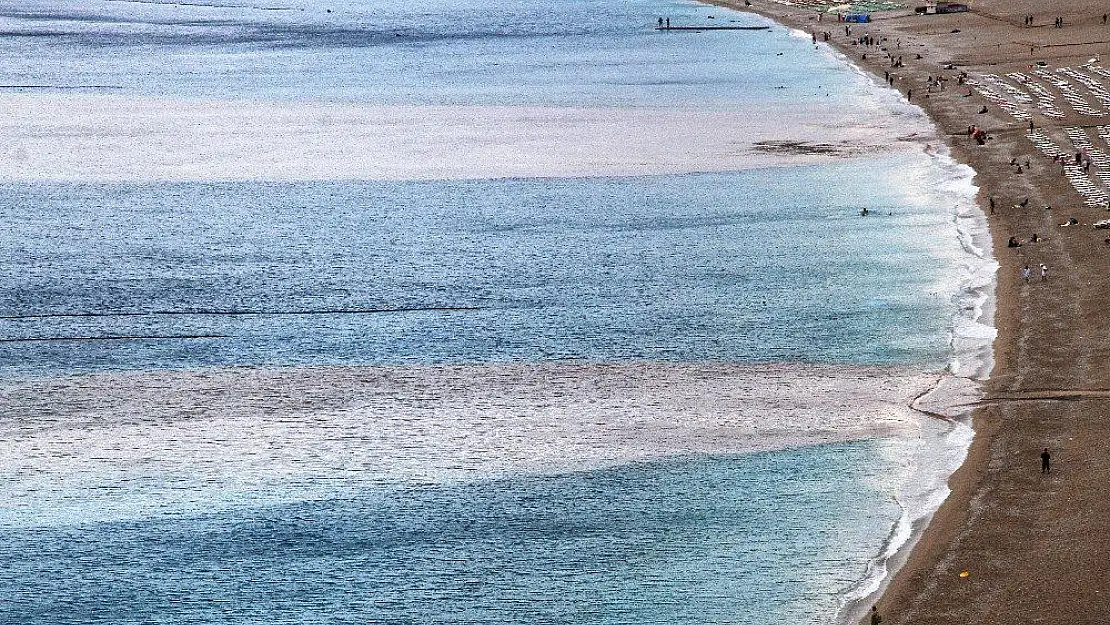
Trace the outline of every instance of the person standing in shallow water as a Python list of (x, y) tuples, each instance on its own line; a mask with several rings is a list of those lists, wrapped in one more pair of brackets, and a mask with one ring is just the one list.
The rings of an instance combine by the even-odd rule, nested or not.
[(1051, 456), (1047, 448), (1045, 448), (1041, 454), (1042, 466), (1041, 470), (1042, 474), (1046, 474), (1051, 472), (1051, 468), (1050, 463)]
[(881, 616), (877, 611), (877, 607), (873, 606), (871, 610), (870, 625), (879, 625), (883, 620)]

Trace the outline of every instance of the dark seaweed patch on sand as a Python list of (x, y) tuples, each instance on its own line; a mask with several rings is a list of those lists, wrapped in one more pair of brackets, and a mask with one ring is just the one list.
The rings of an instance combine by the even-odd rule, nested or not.
[(780, 155), (801, 156), (810, 156), (814, 155), (825, 156), (849, 156), (859, 152), (859, 148), (844, 144), (814, 143), (803, 141), (781, 140), (770, 140), (768, 141), (760, 141), (753, 144), (753, 149), (760, 152)]

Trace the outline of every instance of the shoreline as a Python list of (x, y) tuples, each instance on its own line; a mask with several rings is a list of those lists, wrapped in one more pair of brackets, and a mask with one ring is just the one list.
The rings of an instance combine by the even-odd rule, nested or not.
[[(984, 385), (981, 405), (970, 413), (975, 432), (965, 459), (948, 480), (949, 495), (897, 557), (876, 603), (885, 623), (1067, 623), (1106, 620), (1110, 611), (1101, 593), (1101, 566), (1110, 551), (1089, 541), (1110, 525), (1098, 475), (1110, 469), (1110, 456), (1100, 447), (1108, 429), (1099, 413), (1108, 383), (1106, 348), (1098, 344), (1110, 329), (1102, 311), (1110, 298), (1104, 277), (1108, 256), (1090, 230), (1091, 222), (1108, 217), (1025, 137), (1026, 123), (1058, 137), (1071, 128), (1110, 123), (1082, 109), (1051, 119), (1034, 109), (1031, 121), (1012, 115), (1014, 109), (956, 82), (959, 73), (999, 75), (1036, 68), (1035, 60), (1052, 69), (1091, 63), (1110, 48), (1104, 8), (1088, 0), (1048, 10), (1031, 2), (1007, 3), (991, 0), (976, 3), (972, 13), (919, 16), (907, 8), (873, 13), (871, 23), (845, 24), (832, 19), (820, 21), (813, 10), (766, 0), (707, 0), (723, 8), (754, 13), (804, 33), (831, 33), (827, 44), (857, 68), (887, 82), (927, 113), (955, 160), (973, 168), (997, 263), (993, 305), (983, 309), (995, 317), (994, 370)], [(1017, 276), (1020, 266), (1051, 265), (1055, 281), (1031, 282)], [(1029, 237), (1031, 232), (1049, 235), (1016, 251), (1003, 244), (1010, 236)], [(1053, 449), (1054, 474), (1037, 474), (1040, 447)], [(871, 601), (865, 596), (842, 620), (859, 623)], [(986, 145), (977, 146), (965, 130), (973, 124), (989, 133)], [(1061, 454), (1076, 465), (1064, 481), (1058, 476)], [(947, 89), (934, 91), (930, 83), (939, 75), (948, 78)], [(1075, 218), (1084, 228), (1058, 229), (1063, 218)], [(1065, 406), (1052, 398), (1078, 392), (1080, 398)], [(864, 34), (874, 37), (873, 47), (852, 43)], [(896, 52), (903, 62), (896, 67), (887, 60)]]
[[(903, 513), (893, 526), (880, 552), (871, 559), (863, 578), (845, 591), (831, 622), (846, 625), (863, 621), (876, 600), (882, 596), (914, 552), (938, 512), (952, 494), (951, 481), (966, 463), (976, 439), (973, 405), (983, 400), (983, 387), (994, 367), (993, 353), (997, 331), (992, 322), (995, 316), (995, 276), (1000, 266), (993, 253), (994, 244), (986, 211), (977, 201), (981, 188), (974, 183), (979, 173), (955, 157), (941, 129), (927, 109), (905, 99), (904, 95), (879, 80), (880, 76), (864, 67), (845, 50), (830, 43), (826, 45), (830, 56), (858, 75), (881, 94), (891, 94), (887, 105), (912, 107), (912, 115), (919, 116), (933, 131), (933, 135), (914, 138), (923, 154), (935, 162), (934, 168), (947, 174), (944, 180), (954, 187), (967, 184), (970, 188), (941, 191), (954, 205), (950, 212), (955, 237), (966, 256), (966, 272), (952, 297), (957, 305), (950, 327), (951, 360), (946, 371), (935, 383), (906, 406), (924, 418), (946, 421), (951, 427), (938, 442), (943, 442), (944, 454), (934, 457), (946, 463), (940, 471), (916, 461), (920, 489), (911, 494), (902, 491), (895, 499)], [(791, 37), (809, 38), (809, 34), (795, 24), (747, 7), (748, 11), (787, 28)], [(711, 4), (741, 11), (726, 1), (709, 0)], [(929, 187), (937, 182), (931, 180), (924, 183)]]
[[(882, 604), (889, 588), (894, 587), (902, 572), (914, 557), (930, 545), (918, 545), (928, 537), (929, 528), (946, 520), (937, 518), (955, 493), (952, 483), (972, 460), (973, 450), (982, 439), (975, 423), (975, 409), (957, 410), (955, 414), (944, 414), (945, 408), (951, 409), (956, 405), (948, 401), (930, 410), (919, 405), (940, 390), (945, 383), (963, 379), (978, 387), (971, 394), (979, 400), (983, 399), (982, 386), (989, 378), (995, 363), (992, 354), (996, 338), (986, 342), (983, 348), (985, 358), (966, 377), (958, 374), (961, 352), (955, 344), (959, 338), (953, 326), (951, 372), (940, 378), (934, 386), (913, 400), (908, 407), (928, 418), (937, 418), (952, 422), (952, 428), (944, 437), (947, 442), (958, 434), (962, 425), (970, 436), (944, 483), (930, 492), (934, 500), (928, 503), (914, 517), (901, 499), (896, 499), (904, 514), (894, 525), (882, 551), (873, 558), (865, 576), (848, 591), (833, 618), (835, 625), (866, 623), (871, 605)], [(993, 263), (995, 275), (1000, 267), (992, 254), (993, 243), (985, 207), (980, 205), (972, 216), (983, 227), (972, 232), (964, 232), (957, 227), (957, 238), (967, 254)], [(711, 4), (734, 10), (753, 13), (790, 29), (792, 36), (805, 37), (809, 34), (798, 21), (813, 15), (803, 10), (785, 15), (776, 15), (763, 3), (740, 7), (732, 0), (706, 0)], [(997, 306), (994, 280), (977, 287), (967, 285), (979, 272), (972, 270), (954, 298), (961, 300), (978, 292), (984, 296), (966, 319), (973, 324), (981, 324), (985, 318), (992, 319)], [(819, 39), (836, 58), (872, 82), (876, 88), (887, 88), (905, 97), (900, 91), (878, 82), (880, 76), (865, 66), (847, 45), (839, 44), (835, 39), (825, 42)], [(934, 159), (946, 159), (953, 164), (968, 166), (956, 157), (933, 113), (919, 104), (915, 106), (934, 128), (942, 153), (937, 153), (927, 144), (922, 151)], [(976, 234), (986, 236), (985, 246), (974, 246)], [(965, 318), (962, 306), (954, 315), (953, 324)], [(961, 216), (958, 203), (952, 216), (957, 223)], [(972, 180), (978, 179), (979, 173), (972, 169)], [(976, 197), (983, 190), (976, 185)], [(871, 24), (852, 24), (857, 27), (865, 27)], [(874, 576), (873, 569), (878, 568), (879, 574)]]
[[(950, 337), (952, 356), (948, 371), (930, 388), (910, 402), (909, 408), (926, 417), (951, 423), (951, 428), (943, 437), (944, 456), (938, 456), (947, 462), (939, 473), (948, 477), (921, 483), (922, 490), (914, 498), (918, 504), (915, 508), (898, 498), (904, 514), (892, 528), (890, 536), (881, 553), (876, 555), (866, 575), (845, 597), (833, 620), (839, 625), (847, 625), (864, 620), (877, 598), (881, 597), (910, 556), (952, 491), (949, 485), (951, 478), (966, 462), (976, 436), (972, 409), (965, 407), (983, 399), (982, 385), (990, 377), (994, 364), (992, 353), (996, 331), (993, 325), (995, 302), (994, 276), (999, 265), (991, 253), (993, 247), (986, 215), (974, 204), (967, 208), (962, 201), (956, 203), (951, 214), (958, 242), (968, 257), (966, 274), (953, 297), (959, 307), (953, 316)], [(936, 168), (943, 170), (960, 165), (942, 143), (939, 149), (926, 149), (927, 155), (938, 161)], [(917, 470), (918, 477), (936, 477), (923, 466)], [(970, 222), (968, 227), (961, 225), (961, 219)], [(840, 55), (846, 64), (852, 61)]]

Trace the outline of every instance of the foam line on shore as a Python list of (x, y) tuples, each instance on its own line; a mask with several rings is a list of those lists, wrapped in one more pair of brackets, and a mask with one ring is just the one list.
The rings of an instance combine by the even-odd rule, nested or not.
[[(893, 527), (882, 551), (873, 558), (860, 582), (845, 593), (835, 621), (840, 625), (850, 625), (864, 618), (871, 604), (883, 593), (897, 571), (905, 561), (938, 510), (951, 493), (947, 481), (965, 461), (974, 437), (968, 405), (982, 398), (980, 383), (988, 378), (993, 367), (993, 345), (997, 332), (993, 325), (994, 276), (998, 266), (991, 253), (992, 247), (986, 217), (975, 200), (978, 189), (973, 182), (974, 170), (953, 160), (947, 147), (935, 136), (922, 140), (922, 150), (933, 159), (937, 171), (943, 172), (943, 179), (936, 181), (953, 208), (950, 214), (956, 235), (965, 254), (963, 277), (952, 296), (956, 309), (949, 326), (950, 363), (948, 375), (942, 376), (934, 387), (915, 400), (910, 407), (927, 415), (948, 419), (952, 425), (943, 438), (942, 452), (930, 457), (920, 457), (915, 460), (917, 477), (906, 482), (908, 488), (895, 497), (903, 513)], [(879, 93), (885, 95), (912, 114), (932, 123), (926, 112), (904, 100), (899, 92), (878, 84), (873, 75), (856, 65), (846, 56), (828, 47), (831, 53), (873, 84)]]
[[(950, 494), (946, 481), (965, 460), (974, 435), (969, 420), (952, 420), (951, 426), (943, 437), (943, 454), (917, 459), (917, 464), (942, 459), (942, 464), (930, 466), (928, 472), (934, 479), (915, 479), (906, 481), (908, 486), (918, 486), (912, 493), (901, 493), (896, 499), (902, 513), (892, 528), (882, 550), (869, 563), (864, 577), (859, 583), (844, 592), (835, 621), (839, 625), (855, 624), (864, 617), (873, 601), (884, 591), (892, 576), (904, 562), (933, 516)], [(926, 467), (919, 466), (919, 473), (926, 471)], [(938, 384), (943, 385), (944, 378)]]
[[(975, 171), (969, 166), (955, 161), (928, 113), (905, 99), (900, 92), (878, 82), (877, 76), (861, 67), (831, 45), (822, 43), (818, 46), (868, 83), (881, 103), (895, 114), (917, 119), (929, 126), (932, 134), (918, 137), (924, 152), (933, 159), (935, 167), (944, 177), (935, 184), (953, 207), (951, 215), (956, 236), (965, 255), (963, 276), (953, 295), (956, 311), (951, 320), (949, 330), (951, 357), (948, 373), (939, 379), (934, 387), (912, 402), (911, 407), (921, 413), (949, 421), (950, 427), (943, 437), (942, 451), (930, 457), (920, 456), (914, 460), (916, 476), (895, 499), (903, 513), (893, 526), (883, 548), (870, 562), (862, 579), (844, 592), (834, 621), (840, 625), (856, 624), (865, 616), (870, 606), (884, 591), (950, 493), (947, 481), (965, 461), (975, 435), (968, 407), (982, 398), (981, 383), (988, 379), (994, 366), (993, 353), (997, 331), (993, 324), (995, 308), (995, 275), (999, 266), (992, 253), (993, 247), (986, 216), (976, 201)], [(793, 37), (810, 38), (810, 34), (783, 23)], [(772, 17), (761, 16), (770, 22), (778, 24)]]

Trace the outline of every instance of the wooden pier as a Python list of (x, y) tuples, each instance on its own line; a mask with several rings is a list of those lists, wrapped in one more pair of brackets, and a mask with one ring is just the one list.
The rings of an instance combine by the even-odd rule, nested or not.
[(739, 26), (717, 25), (695, 26), (656, 26), (654, 30), (667, 31), (673, 30), (676, 31), (694, 31), (717, 30), (732, 30), (755, 31), (769, 30), (771, 26)]

